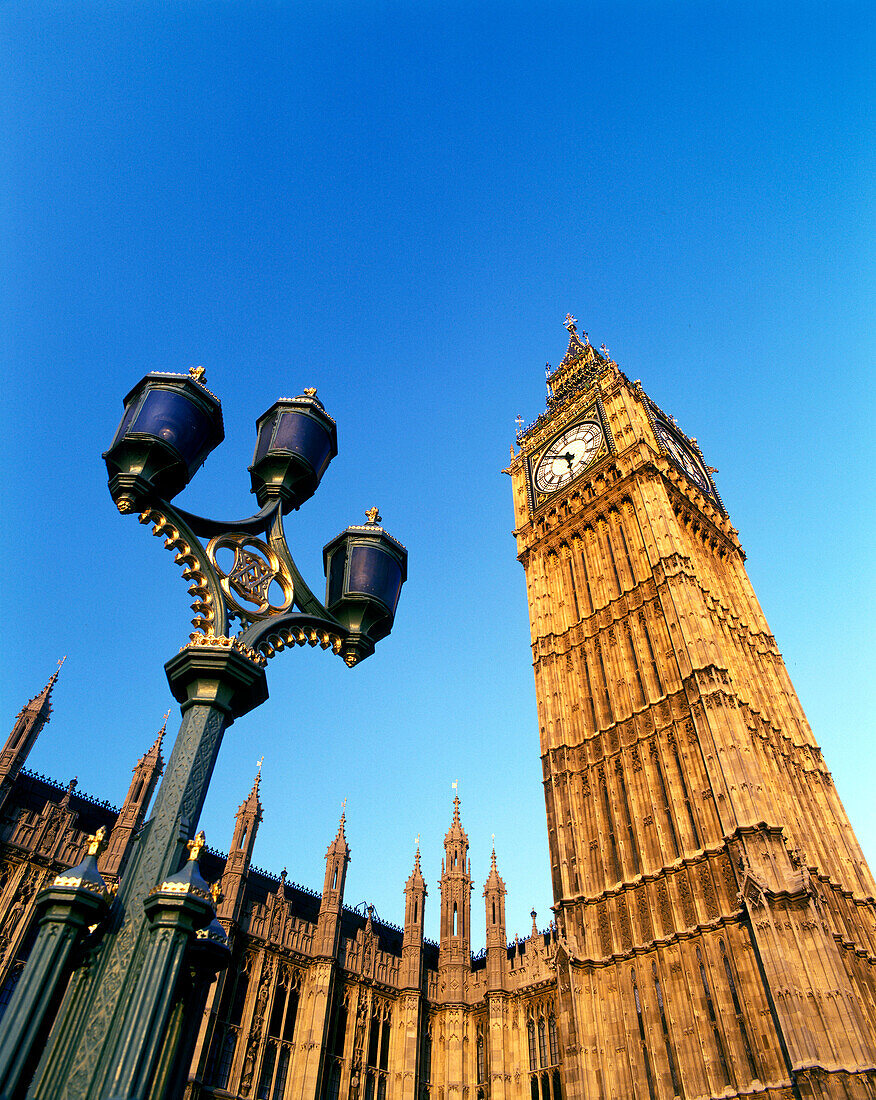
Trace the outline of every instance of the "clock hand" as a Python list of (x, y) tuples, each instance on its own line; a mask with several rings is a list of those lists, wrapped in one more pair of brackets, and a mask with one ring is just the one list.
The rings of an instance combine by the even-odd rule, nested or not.
[(571, 452), (568, 452), (563, 455), (559, 456), (565, 459), (571, 471), (573, 460), (576, 456)]

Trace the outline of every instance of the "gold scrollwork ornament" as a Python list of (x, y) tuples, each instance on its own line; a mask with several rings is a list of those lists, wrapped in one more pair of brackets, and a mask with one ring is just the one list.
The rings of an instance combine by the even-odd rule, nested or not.
[[(243, 619), (260, 620), (287, 610), (292, 604), (294, 596), (293, 582), (276, 553), (263, 540), (244, 533), (230, 533), (213, 537), (207, 547), (207, 554), (220, 579), (221, 588), (231, 611)], [(234, 552), (232, 567), (226, 572), (217, 562), (217, 553), (225, 548)], [(275, 581), (282, 594), (281, 602), (272, 604), (269, 593)]]

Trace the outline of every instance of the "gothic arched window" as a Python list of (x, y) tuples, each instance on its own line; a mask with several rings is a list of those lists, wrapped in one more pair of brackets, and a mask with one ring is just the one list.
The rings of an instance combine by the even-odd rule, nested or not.
[(559, 1052), (559, 1046), (557, 1033), (555, 1016), (552, 1012), (548, 1021), (548, 1030), (551, 1065), (558, 1065), (560, 1061)]
[(537, 1061), (535, 1033), (535, 1026), (534, 1021), (530, 1018), (527, 1025), (530, 1070), (534, 1071), (538, 1068)]
[(538, 1026), (538, 1043), (540, 1064), (542, 1068), (548, 1064), (547, 1059), (547, 1055), (545, 1033), (545, 1021), (543, 1017), (539, 1017)]

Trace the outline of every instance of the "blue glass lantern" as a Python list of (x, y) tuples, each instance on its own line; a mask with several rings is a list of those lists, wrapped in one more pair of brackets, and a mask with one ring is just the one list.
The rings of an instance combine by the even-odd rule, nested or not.
[(146, 375), (124, 399), (125, 413), (110, 447), (103, 455), (108, 469), (110, 491), (120, 510), (129, 511), (138, 506), (148, 497), (157, 496), (170, 500), (186, 486), (209, 454), (225, 437), (220, 401), (203, 385), (203, 368), (196, 368), (189, 376), (154, 372)]
[(314, 389), (296, 398), (279, 400), (256, 421), (257, 440), (253, 463), (250, 469), (252, 488), (261, 506), (274, 498), (281, 498), (284, 512), (298, 507), (312, 496), (330, 462), (337, 454), (337, 435), (335, 422), (326, 412)]
[(373, 653), (375, 643), (390, 633), (402, 586), (407, 576), (407, 550), (380, 526), (377, 510), (372, 508), (367, 525), (349, 527), (324, 547), (323, 554), (327, 584), (326, 608), (349, 632), (342, 649), (345, 661), (351, 666)]

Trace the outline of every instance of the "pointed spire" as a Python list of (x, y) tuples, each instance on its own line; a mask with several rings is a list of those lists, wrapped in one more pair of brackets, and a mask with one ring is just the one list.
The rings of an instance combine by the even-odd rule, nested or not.
[(165, 714), (162, 724), (152, 745), (137, 763), (137, 767), (144, 765), (154, 765), (159, 764), (163, 770), (164, 762), (161, 751), (164, 737), (166, 733), (166, 727), (171, 712), (168, 710)]
[[(566, 353), (555, 374), (564, 367), (581, 359), (591, 348), (588, 335), (585, 331), (579, 336), (576, 326), (577, 320), (567, 313), (564, 325), (569, 333), (569, 344)], [(549, 381), (554, 375), (549, 375)]]
[(51, 696), (52, 690), (59, 676), (61, 668), (66, 659), (66, 655), (58, 661), (58, 667), (41, 691), (27, 702), (16, 717), (21, 717), (26, 710), (42, 714), (44, 721), (48, 719), (51, 713)]
[(345, 855), (349, 855), (349, 849), (345, 834), (345, 815), (346, 797), (342, 804), (342, 812), (340, 816), (337, 834), (327, 850), (327, 857), (334, 852), (340, 852)]
[(415, 860), (413, 869), (405, 887), (405, 892), (416, 889), (421, 889), (425, 890), (425, 882), (421, 870), (420, 859), (419, 834), (416, 839)]
[(248, 811), (255, 813), (260, 822), (262, 819), (262, 806), (260, 798), (261, 761), (259, 761), (259, 766), (250, 793), (240, 806), (237, 812), (238, 816)]
[[(462, 826), (459, 813), (460, 801), (458, 793), (454, 795), (453, 804), (454, 808), (452, 821), (444, 840), (445, 849), (454, 841), (459, 842), (467, 849), (468, 845), (468, 838)], [(453, 789), (456, 790), (458, 785), (455, 780), (452, 785)]]
[(495, 846), (493, 846), (491, 857), (491, 867), (484, 888), (485, 892), (492, 890), (497, 890), (504, 893), (506, 890), (505, 883), (499, 875), (497, 868), (497, 861), (496, 857)]
[(537, 918), (537, 912), (534, 907), (531, 911), (532, 925), (532, 935), (533, 937), (538, 935)]
[(569, 343), (566, 353), (556, 369), (547, 373), (548, 395), (548, 406), (552, 407), (592, 384), (597, 376), (612, 363), (606, 354), (601, 356), (592, 348), (587, 332), (578, 333), (577, 321), (571, 314), (567, 314), (564, 324), (569, 334)]

